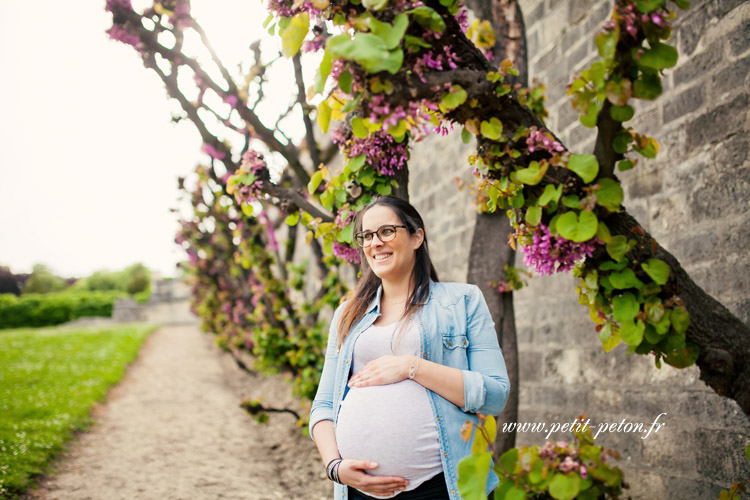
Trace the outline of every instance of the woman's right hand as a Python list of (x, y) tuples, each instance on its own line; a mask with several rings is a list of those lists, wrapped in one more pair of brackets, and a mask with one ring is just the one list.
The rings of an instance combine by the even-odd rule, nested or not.
[(366, 471), (378, 468), (378, 463), (369, 461), (346, 459), (341, 462), (338, 471), (338, 478), (342, 483), (357, 489), (365, 493), (373, 495), (388, 496), (403, 490), (410, 483), (407, 479), (397, 476), (379, 476), (367, 474)]

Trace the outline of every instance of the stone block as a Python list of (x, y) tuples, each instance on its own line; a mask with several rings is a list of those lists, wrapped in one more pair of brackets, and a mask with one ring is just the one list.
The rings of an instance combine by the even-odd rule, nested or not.
[(687, 139), (688, 147), (692, 150), (723, 140), (742, 128), (745, 118), (748, 101), (748, 94), (741, 94), (728, 103), (714, 108), (699, 116), (687, 125)]
[(742, 167), (733, 176), (731, 173), (715, 174), (711, 172), (706, 172), (703, 186), (693, 191), (688, 197), (688, 203), (696, 220), (715, 219), (730, 214), (738, 214), (746, 212), (750, 198), (750, 167)]
[(569, 102), (563, 102), (557, 109), (555, 114), (557, 115), (557, 131), (563, 131), (571, 125), (577, 123), (579, 118), (578, 112), (573, 108)]
[(670, 251), (682, 262), (700, 262), (711, 259), (715, 256), (717, 250), (716, 245), (717, 239), (714, 231), (709, 231), (698, 234), (689, 234), (677, 240), (669, 245)]
[(569, 25), (568, 28), (563, 35), (561, 46), (564, 53), (569, 53), (572, 47), (578, 44), (583, 39), (585, 39), (584, 35), (582, 32), (582, 27), (578, 26), (574, 27)]
[(737, 56), (746, 52), (750, 49), (750, 20), (747, 20), (741, 24), (729, 35), (728, 40), (730, 51), (733, 56)]
[(527, 26), (531, 27), (535, 23), (542, 18), (545, 12), (545, 2), (541, 1), (534, 7), (528, 12), (523, 13), (524, 20)]
[(587, 41), (580, 44), (578, 48), (568, 53), (567, 60), (567, 65), (568, 71), (580, 70), (579, 64), (584, 61), (587, 56), (593, 51), (591, 44)]
[(730, 137), (725, 141), (718, 144), (714, 151), (714, 164), (718, 169), (727, 170), (736, 170), (745, 165), (750, 161), (750, 137), (746, 134), (737, 134)]
[(689, 11), (687, 15), (679, 21), (676, 29), (679, 40), (679, 51), (681, 55), (686, 56), (692, 55), (705, 32), (705, 28), (710, 18), (709, 15), (705, 9), (694, 8)]
[(585, 32), (590, 36), (596, 33), (601, 29), (604, 22), (609, 18), (610, 18), (613, 12), (613, 6), (614, 2), (610, 1), (606, 1), (604, 2), (599, 2), (599, 5), (592, 10), (590, 4), (589, 6), (590, 14), (585, 23)]
[(705, 481), (701, 481), (677, 476), (665, 477), (666, 484), (671, 498), (678, 499), (713, 499), (718, 498), (720, 491), (725, 490), (731, 486), (731, 484), (723, 485), (722, 486)]
[(742, 432), (734, 432), (725, 430), (697, 429), (694, 437), (696, 448), (704, 451), (697, 454), (697, 470), (705, 478), (711, 481), (729, 486), (735, 481), (740, 481), (750, 477), (750, 463), (744, 453), (745, 448), (750, 437), (750, 431)]
[(719, 39), (714, 42), (706, 49), (681, 63), (673, 72), (673, 80), (675, 87), (698, 80), (702, 79), (713, 71), (719, 61), (723, 61), (723, 39)]
[[(738, 89), (743, 89), (747, 90), (750, 86), (747, 82), (750, 75), (750, 56), (736, 60), (719, 72), (713, 75), (712, 82), (712, 96), (718, 96), (727, 92), (731, 92)], [(750, 39), (746, 42), (750, 45)]]
[(542, 368), (541, 370), (542, 353), (533, 351), (519, 350), (519, 374), (520, 384), (523, 386), (528, 383), (534, 382), (538, 382), (542, 380)]
[(745, 0), (714, 0), (707, 3), (707, 12), (709, 16), (717, 18), (721, 18), (737, 7), (741, 5), (747, 1)]
[[(624, 480), (629, 484), (630, 488), (626, 490), (628, 496), (634, 499), (657, 499), (678, 498), (671, 496), (666, 483), (666, 478), (658, 473), (628, 468), (623, 468)], [(690, 497), (681, 497), (685, 499)]]
[[(637, 438), (642, 444), (642, 465), (674, 470), (678, 470), (685, 474), (696, 471), (696, 462), (699, 452), (695, 445), (693, 432), (683, 429), (670, 429), (669, 422), (657, 432), (653, 432), (645, 439)], [(683, 497), (687, 498), (707, 498), (705, 497)]]
[(627, 187), (627, 191), (629, 198), (634, 199), (649, 197), (662, 191), (662, 172), (658, 169), (651, 169), (645, 170), (641, 169), (636, 177), (630, 181)]
[(704, 385), (699, 389), (679, 392), (674, 399), (673, 411), (676, 415), (692, 419), (703, 428), (720, 430), (725, 429), (734, 429), (738, 430), (747, 429), (747, 418), (736, 402), (728, 398), (720, 396)]
[(663, 120), (665, 124), (682, 117), (692, 112), (699, 110), (705, 101), (705, 84), (698, 84), (684, 91), (665, 102), (663, 113)]
[(548, 382), (571, 384), (580, 383), (582, 380), (582, 372), (580, 351), (576, 349), (551, 349), (543, 353), (543, 368), (544, 380)]
[(584, 20), (584, 19), (589, 13), (591, 9), (591, 2), (584, 0), (571, 0), (568, 5), (568, 25), (574, 25)]

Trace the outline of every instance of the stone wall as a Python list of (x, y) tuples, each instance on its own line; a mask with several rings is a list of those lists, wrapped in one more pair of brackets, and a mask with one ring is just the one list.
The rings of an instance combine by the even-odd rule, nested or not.
[[(655, 101), (638, 104), (636, 118), (627, 125), (654, 136), (662, 147), (657, 158), (620, 175), (626, 192), (625, 206), (654, 237), (680, 260), (696, 282), (746, 322), (750, 322), (750, 221), (750, 1), (697, 1), (686, 14), (680, 14), (673, 37), (680, 51), (679, 64), (664, 76), (664, 94)], [(750, 424), (734, 402), (716, 395), (700, 381), (698, 369), (656, 369), (648, 356), (628, 356), (622, 345), (607, 355), (601, 348), (586, 308), (577, 303), (574, 278), (568, 274), (534, 278), (514, 298), (519, 343), (520, 381), (519, 422), (565, 422), (584, 412), (594, 423), (623, 421), (650, 424), (661, 412), (665, 426), (647, 438), (623, 432), (599, 435), (598, 441), (623, 453), (619, 464), (625, 472), (633, 498), (717, 498), (719, 490), (750, 476), (750, 467), (743, 452), (750, 439)], [(526, 25), (530, 76), (546, 84), (550, 114), (548, 125), (572, 151), (591, 153), (595, 134), (579, 124), (564, 92), (573, 75), (596, 58), (593, 36), (611, 11), (611, 1), (559, 0), (520, 0)], [(471, 150), (454, 133), (448, 137), (436, 137), (415, 146), (411, 161), (410, 197), (425, 218), (434, 261), (443, 280), (464, 280), (475, 218), (470, 193), (456, 190), (455, 176), (470, 179), (466, 158)], [(546, 436), (532, 433), (518, 434), (519, 445), (542, 444)]]

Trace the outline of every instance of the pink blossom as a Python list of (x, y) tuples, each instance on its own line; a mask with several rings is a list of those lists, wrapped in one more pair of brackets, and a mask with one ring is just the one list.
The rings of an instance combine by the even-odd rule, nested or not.
[(334, 255), (341, 258), (350, 263), (355, 264), (360, 264), (360, 256), (358, 250), (355, 249), (348, 245), (337, 242), (334, 242), (332, 250)]
[(228, 104), (233, 108), (237, 108), (238, 100), (237, 96), (233, 95), (228, 95), (224, 97), (223, 101)]
[(140, 45), (140, 40), (138, 36), (130, 33), (122, 26), (118, 24), (114, 24), (111, 28), (109, 28), (106, 32), (110, 39), (135, 47), (137, 50), (142, 51), (139, 47)]
[(204, 153), (217, 160), (223, 160), (226, 156), (226, 154), (222, 152), (217, 149), (212, 145), (208, 143), (204, 143), (201, 149)]
[(577, 261), (592, 255), (600, 241), (596, 238), (580, 243), (571, 241), (561, 237), (552, 236), (547, 226), (541, 223), (530, 236), (532, 241), (528, 243), (528, 238), (522, 238), (524, 234), (529, 236), (525, 231), (517, 231), (516, 235), (522, 243), (522, 247), (524, 254), (524, 264), (542, 275), (551, 275), (557, 272), (564, 272), (573, 268)]

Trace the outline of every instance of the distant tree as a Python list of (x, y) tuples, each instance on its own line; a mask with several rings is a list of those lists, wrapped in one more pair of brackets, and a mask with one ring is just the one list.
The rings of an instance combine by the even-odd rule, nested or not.
[(8, 293), (13, 294), (17, 296), (20, 295), (20, 290), (18, 286), (17, 282), (13, 274), (9, 268), (4, 266), (0, 266), (0, 294)]
[(33, 268), (32, 274), (27, 281), (22, 291), (24, 293), (48, 293), (62, 290), (67, 288), (66, 280), (54, 274), (44, 264), (36, 264)]
[(126, 278), (125, 287), (125, 291), (129, 294), (133, 295), (137, 293), (143, 292), (149, 289), (151, 278), (151, 274), (148, 268), (141, 263), (137, 263), (125, 269), (124, 273)]

